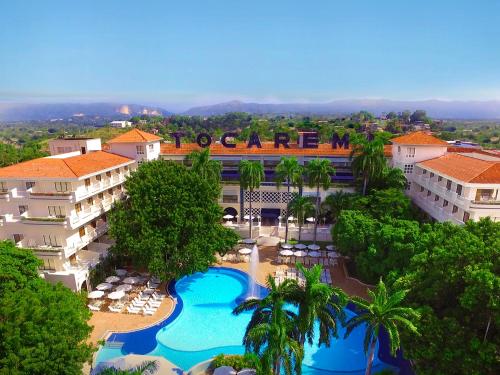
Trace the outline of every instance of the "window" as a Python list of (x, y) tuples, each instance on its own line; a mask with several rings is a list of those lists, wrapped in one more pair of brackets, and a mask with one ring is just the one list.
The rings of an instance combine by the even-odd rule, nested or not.
[(441, 182), (443, 178), (442, 176), (438, 176), (438, 182)]
[(398, 153), (401, 153), (401, 148), (402, 147), (398, 146)]
[(97, 223), (96, 220), (93, 220), (90, 224), (91, 227), (95, 229), (97, 227)]
[(452, 209), (452, 213), (456, 213), (458, 210), (458, 208), (455, 204)]
[(449, 203), (448, 202), (447, 200), (443, 200), (443, 207), (447, 207)]
[(13, 234), (14, 241), (16, 244), (20, 242), (24, 239), (24, 235), (22, 234)]
[(404, 173), (407, 174), (411, 174), (413, 171), (414, 165), (412, 164), (405, 164), (404, 167)]
[(26, 190), (28, 190), (35, 186), (35, 182), (31, 181), (27, 181), (29, 182), (26, 182)]
[(61, 246), (58, 241), (57, 237), (54, 235), (43, 235), (44, 244), (50, 246), (55, 247), (59, 247)]
[(81, 203), (76, 203), (75, 205), (75, 209), (77, 213), (81, 212)]
[(149, 144), (148, 147), (149, 151), (151, 151), (151, 153), (154, 149), (154, 148), (153, 144)]
[(65, 211), (64, 207), (60, 206), (48, 206), (48, 210), (49, 216), (57, 217), (60, 218), (65, 217)]
[(86, 187), (88, 187), (86, 188), (90, 187), (90, 178), (88, 178), (84, 180), (85, 186)]
[(99, 193), (98, 196), (99, 199), (103, 199), (104, 196), (103, 193)]
[(80, 238), (83, 238), (85, 236), (86, 232), (84, 227), (80, 227), (79, 230), (79, 234)]
[(451, 190), (452, 182), (451, 180), (447, 180), (446, 187), (446, 188), (449, 192)]
[(0, 182), (0, 192), (5, 193), (8, 191), (6, 182)]
[(435, 202), (439, 201), (439, 197), (440, 198), (436, 193), (434, 201), (437, 201)]
[(463, 222), (467, 222), (470, 218), (470, 214), (468, 212), (464, 212), (463, 218)]
[(106, 172), (106, 176), (109, 178), (111, 178), (112, 174), (111, 175), (111, 171), (107, 171), (109, 172)]
[(430, 196), (432, 194), (430, 190), (427, 191), (427, 196)]
[(422, 175), (423, 173), (423, 175), (427, 174), (427, 170), (423, 169)]
[(238, 203), (238, 195), (223, 195), (222, 200), (223, 203)]
[(411, 191), (411, 182), (407, 181), (405, 184), (405, 190), (409, 191), (410, 189)]
[(94, 202), (93, 197), (89, 197), (91, 198), (87, 198), (87, 204), (89, 205), (93, 205)]
[(128, 165), (127, 167), (126, 165), (124, 168), (125, 171), (128, 171), (129, 169)]
[(462, 194), (462, 190), (463, 186), (459, 184), (457, 184), (456, 192), (460, 197)]
[(95, 176), (96, 180), (100, 182), (101, 180), (101, 175), (97, 175)]
[(21, 215), (27, 212), (28, 210), (28, 206), (26, 205), (19, 205), (19, 211), (20, 215)]
[(44, 262), (42, 263), (44, 264), (40, 265), (39, 269), (44, 270), (55, 270), (55, 262), (53, 259), (49, 258), (42, 258), (40, 259)]
[(407, 149), (407, 153), (406, 157), (412, 158), (415, 157), (415, 147), (408, 147)]
[(144, 154), (144, 146), (142, 145), (138, 145), (137, 144), (136, 149), (137, 154)]
[(431, 172), (429, 178), (433, 179), (432, 178), (436, 175), (435, 174)]
[(425, 190), (423, 186), (420, 186), (420, 192), (423, 192)]
[(112, 195), (113, 193), (113, 189), (111, 188), (112, 189), (108, 189), (108, 194)]
[(54, 184), (56, 192), (67, 192), (71, 190), (71, 184), (67, 182), (55, 182)]

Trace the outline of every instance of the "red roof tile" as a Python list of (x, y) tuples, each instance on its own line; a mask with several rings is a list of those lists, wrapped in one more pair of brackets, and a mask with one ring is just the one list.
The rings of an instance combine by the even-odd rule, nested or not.
[(114, 138), (107, 142), (108, 144), (115, 143), (136, 143), (149, 142), (158, 141), (162, 140), (162, 138), (150, 133), (145, 132), (135, 128), (131, 130)]
[(391, 139), (391, 142), (399, 144), (414, 145), (431, 145), (448, 146), (448, 143), (423, 131), (419, 131), (411, 133)]

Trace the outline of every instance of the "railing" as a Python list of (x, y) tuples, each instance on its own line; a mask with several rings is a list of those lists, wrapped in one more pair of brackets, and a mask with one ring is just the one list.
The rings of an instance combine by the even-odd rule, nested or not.
[(66, 217), (27, 217), (21, 216), (21, 220), (24, 222), (34, 222), (49, 223), (64, 224), (66, 221)]

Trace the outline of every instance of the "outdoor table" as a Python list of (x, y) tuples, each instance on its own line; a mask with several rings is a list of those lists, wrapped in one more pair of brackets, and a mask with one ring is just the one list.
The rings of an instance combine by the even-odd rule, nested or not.
[(238, 252), (243, 255), (246, 255), (252, 253), (252, 250), (248, 248), (243, 248), (238, 251)]

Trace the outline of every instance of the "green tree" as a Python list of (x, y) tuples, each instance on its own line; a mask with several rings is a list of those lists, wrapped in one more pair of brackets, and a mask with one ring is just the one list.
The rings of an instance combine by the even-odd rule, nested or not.
[(392, 188), (401, 190), (406, 186), (407, 180), (402, 170), (398, 168), (385, 167), (382, 172), (381, 176), (371, 181), (370, 185), (370, 189), (376, 189), (380, 190)]
[(337, 223), (332, 227), (332, 238), (340, 252), (354, 260), (359, 253), (367, 250), (371, 242), (377, 225), (377, 221), (359, 211), (349, 210), (345, 210), (340, 213)]
[(316, 265), (310, 269), (305, 268), (302, 264), (298, 263), (296, 268), (304, 275), (305, 283), (303, 287), (299, 286), (298, 283), (292, 284), (293, 288), (287, 299), (298, 306), (298, 316), (297, 320), (300, 333), (300, 337), (299, 341), (303, 346), (306, 340), (311, 346), (315, 340), (314, 333), (314, 325), (317, 320), (319, 323), (319, 329), (320, 335), (318, 339), (318, 345), (324, 344), (329, 347), (331, 335), (337, 338), (337, 319), (344, 321), (344, 309), (346, 302), (346, 297), (340, 288), (334, 288), (326, 284), (321, 282), (322, 266)]
[[(281, 184), (285, 181), (287, 188), (288, 197), (290, 197), (290, 193), (291, 187), (302, 187), (303, 167), (299, 163), (296, 157), (282, 157), (280, 161), (275, 170), (276, 176), (277, 188), (279, 189)], [(285, 242), (289, 241), (288, 240), (288, 234), (289, 224), (288, 220), (289, 214), (287, 205), (286, 213), (285, 226)]]
[(351, 207), (354, 196), (354, 194), (345, 192), (341, 190), (327, 196), (322, 204), (322, 209), (326, 215), (332, 222), (336, 222), (338, 217), (343, 210), (350, 209)]
[(290, 201), (287, 207), (287, 211), (297, 218), (299, 228), (299, 232), (298, 239), (300, 242), (301, 238), (301, 234), (302, 228), (305, 218), (314, 213), (315, 208), (310, 198), (302, 196), (297, 196), (291, 201)]
[(187, 156), (187, 159), (191, 161), (191, 169), (201, 177), (208, 180), (212, 182), (218, 186), (220, 182), (221, 176), (222, 166), (220, 161), (210, 159), (210, 152), (209, 148), (205, 148), (200, 151), (194, 151)]
[(378, 284), (375, 291), (368, 290), (370, 302), (358, 297), (353, 297), (353, 301), (360, 310), (358, 314), (347, 321), (345, 337), (348, 337), (355, 328), (361, 327), (366, 328), (364, 343), (364, 351), (368, 354), (367, 365), (365, 374), (370, 375), (374, 357), (376, 345), (380, 331), (383, 328), (387, 331), (389, 339), (390, 350), (393, 355), (400, 346), (400, 328), (410, 331), (412, 335), (418, 335), (418, 331), (414, 323), (421, 315), (410, 307), (402, 307), (401, 305), (408, 291), (400, 290), (389, 294), (381, 278)]
[(221, 225), (222, 210), (217, 202), (220, 192), (220, 186), (199, 176), (196, 172), (174, 162), (152, 161), (141, 165), (125, 183), (128, 199), (117, 204), (109, 216), (110, 232), (117, 241), (111, 251), (117, 255), (129, 257), (134, 265), (140, 268), (144, 267), (164, 279), (175, 278), (192, 273), (206, 270), (215, 260), (214, 253), (226, 251), (236, 245), (238, 237), (235, 232)]
[(309, 187), (316, 188), (316, 203), (314, 227), (314, 235), (313, 242), (316, 243), (317, 235), (317, 228), (319, 220), (320, 210), (320, 187), (324, 190), (328, 190), (331, 185), (331, 177), (335, 174), (335, 170), (332, 166), (330, 161), (326, 159), (312, 159), (307, 165), (305, 169), (306, 174)]
[(354, 143), (352, 149), (350, 157), (352, 161), (352, 168), (355, 175), (362, 178), (363, 183), (362, 190), (362, 194), (366, 195), (368, 183), (371, 179), (376, 179), (382, 174), (387, 162), (384, 153), (384, 147), (382, 142), (377, 139), (373, 141), (365, 141)]
[(100, 375), (139, 375), (148, 374), (152, 373), (157, 370), (159, 366), (157, 361), (145, 361), (145, 362), (134, 367), (130, 369), (124, 370), (119, 369), (112, 367), (108, 367), (97, 373)]
[(262, 163), (258, 161), (241, 160), (239, 164), (240, 185), (242, 189), (250, 191), (249, 207), (250, 211), (249, 216), (249, 238), (252, 238), (252, 224), (253, 220), (252, 203), (252, 197), (254, 190), (259, 188), (261, 184), (265, 177), (264, 173), (264, 169)]

